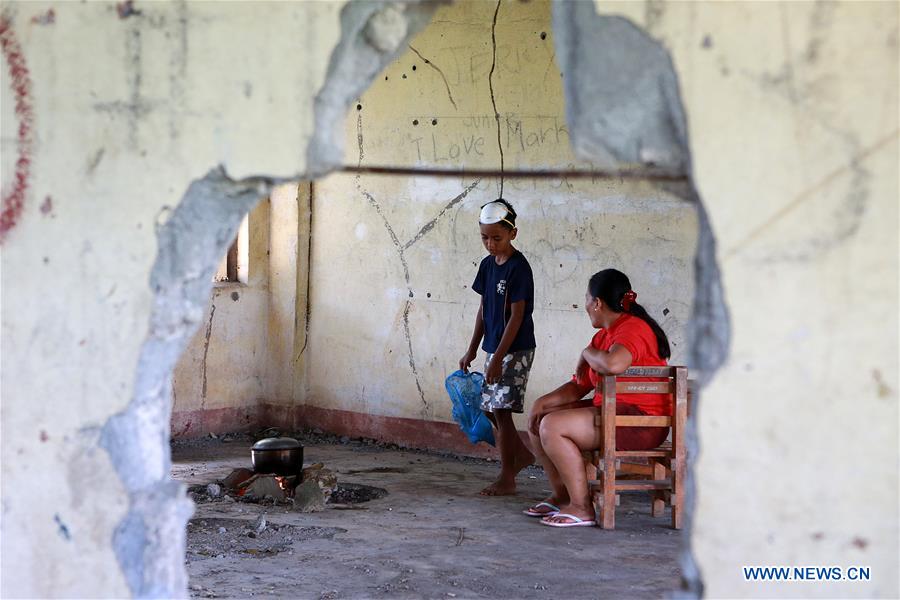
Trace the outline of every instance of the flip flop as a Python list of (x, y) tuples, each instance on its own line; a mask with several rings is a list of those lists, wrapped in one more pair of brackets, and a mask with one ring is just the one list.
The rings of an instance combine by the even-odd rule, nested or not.
[(573, 527), (592, 527), (596, 526), (596, 522), (593, 519), (589, 520), (585, 520), (573, 515), (564, 513), (557, 513), (554, 517), (560, 517), (569, 519), (573, 522), (563, 523), (549, 521), (545, 518), (541, 520), (541, 524), (552, 527), (564, 528)]
[[(558, 507), (543, 501), (522, 511), (525, 515), (532, 517), (540, 517), (553, 516), (558, 514), (560, 510)], [(534, 510), (542, 506), (546, 506), (552, 510), (544, 512)]]

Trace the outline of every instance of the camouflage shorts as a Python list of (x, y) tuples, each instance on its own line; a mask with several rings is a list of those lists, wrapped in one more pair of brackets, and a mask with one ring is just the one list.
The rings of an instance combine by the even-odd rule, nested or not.
[[(510, 353), (505, 355), (502, 362), (502, 369), (500, 382), (493, 384), (484, 383), (482, 390), (482, 397), (481, 410), (489, 412), (493, 412), (499, 409), (507, 409), (517, 413), (522, 413), (524, 408), (524, 397), (527, 383), (534, 356), (534, 349)], [(486, 357), (484, 369), (486, 373), (493, 355), (489, 353)]]

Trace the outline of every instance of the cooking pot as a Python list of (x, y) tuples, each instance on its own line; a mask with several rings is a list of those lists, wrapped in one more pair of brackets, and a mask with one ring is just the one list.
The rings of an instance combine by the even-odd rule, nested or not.
[(280, 438), (266, 438), (258, 441), (251, 447), (251, 456), (253, 467), (256, 473), (274, 474), (283, 476), (301, 473), (303, 466), (303, 447), (296, 439), (285, 437)]

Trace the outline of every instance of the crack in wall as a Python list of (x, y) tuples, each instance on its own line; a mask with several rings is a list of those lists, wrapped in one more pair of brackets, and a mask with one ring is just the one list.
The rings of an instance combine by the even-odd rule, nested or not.
[(497, 17), (500, 13), (500, 4), (504, 0), (497, 0), (497, 7), (494, 11), (494, 19), (491, 25), (491, 45), (493, 49), (491, 55), (491, 70), (488, 74), (488, 88), (491, 93), (491, 104), (494, 108), (494, 120), (497, 121), (497, 148), (500, 152), (500, 191), (499, 198), (503, 198), (503, 175), (504, 167), (503, 144), (500, 140), (500, 114), (497, 110), (497, 99), (494, 93), (494, 70), (497, 66)]
[[(313, 234), (313, 211), (314, 183), (309, 181), (309, 206), (307, 218), (309, 222), (308, 229), (309, 230), (308, 239), (306, 271), (306, 300), (304, 330), (304, 342), (302, 347), (295, 358), (295, 363), (302, 356), (308, 347), (311, 312), (311, 290), (312, 268)], [(295, 313), (295, 331), (299, 325), (296, 322), (297, 317)], [(298, 203), (299, 201), (299, 187), (298, 189)]]
[(492, 61), (488, 79), (489, 85), (490, 95), (497, 127), (497, 140), (500, 159), (499, 198), (503, 198), (504, 178), (504, 153), (501, 138), (501, 134), (500, 115), (498, 111), (495, 94), (493, 86), (493, 77), (496, 65), (497, 44), (496, 43), (496, 26), (500, 7), (502, 0), (498, 0), (493, 18), (491, 30), (492, 52)]
[(374, 196), (366, 190), (357, 182), (357, 186), (359, 190), (368, 201), (382, 220), (384, 226), (390, 237), (392, 242), (396, 248), (398, 256), (403, 267), (405, 283), (409, 289), (409, 297), (413, 297), (413, 292), (410, 286), (410, 277), (408, 265), (404, 253), (405, 248), (401, 243), (391, 225)]
[(411, 50), (424, 61), (425, 64), (438, 72), (442, 79), (450, 101), (456, 111), (458, 107), (453, 97), (449, 83), (443, 71), (431, 61), (423, 56), (418, 50), (411, 45), (409, 45), (410, 50)]
[[(346, 116), (345, 110), (351, 99), (359, 97), (389, 62), (399, 57), (417, 32), (429, 23), (433, 14), (440, 4), (447, 4), (449, 0), (424, 0), (404, 2), (371, 2), (367, 0), (352, 0), (341, 10), (341, 39), (332, 54), (325, 83), (316, 95), (314, 108), (316, 125), (307, 150), (307, 178), (313, 178), (340, 168), (343, 161), (343, 138), (342, 129)], [(394, 27), (399, 17), (404, 22), (402, 27)]]
[(423, 405), (422, 414), (426, 417), (430, 407), (425, 397), (424, 391), (421, 384), (415, 361), (412, 345), (409, 321), (409, 313), (411, 306), (411, 300), (407, 299), (405, 303), (403, 314), (403, 318), (404, 334), (407, 342), (409, 365), (413, 373), (416, 387)]
[(200, 416), (202, 425), (203, 412), (205, 409), (205, 405), (207, 398), (208, 381), (207, 376), (207, 362), (213, 322), (216, 306), (213, 300), (211, 308), (206, 330), (205, 334), (204, 349), (202, 361), (202, 382), (201, 397)]
[[(409, 314), (411, 307), (411, 300), (414, 296), (408, 263), (406, 257), (405, 252), (430, 232), (448, 211), (462, 202), (481, 180), (477, 180), (468, 186), (459, 194), (453, 198), (441, 209), (437, 215), (419, 229), (416, 234), (404, 244), (399, 239), (390, 222), (375, 197), (367, 190), (362, 187), (361, 180), (361, 175), (357, 173), (354, 178), (356, 188), (367, 200), (381, 219), (382, 223), (394, 246), (403, 269), (405, 283), (407, 290), (408, 298), (405, 302), (402, 319), (405, 338), (407, 342), (409, 365), (413, 374), (417, 390), (423, 406), (422, 413), (423, 417), (427, 417), (430, 407), (423, 390), (417, 368), (412, 342), (409, 321)], [(357, 115), (358, 167), (362, 163), (364, 152), (362, 117)]]

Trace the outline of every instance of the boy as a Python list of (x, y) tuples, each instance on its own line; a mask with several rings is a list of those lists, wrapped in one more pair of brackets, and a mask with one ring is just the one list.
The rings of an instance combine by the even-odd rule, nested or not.
[(501, 458), (501, 471), (497, 480), (482, 490), (480, 494), (491, 496), (516, 494), (515, 478), (519, 471), (533, 462), (534, 457), (522, 441), (513, 422), (512, 413), (522, 413), (526, 386), (536, 347), (532, 316), (534, 301), (534, 285), (531, 267), (523, 255), (511, 245), (517, 234), (515, 211), (509, 203), (501, 198), (483, 206), (479, 217), (482, 241), (489, 255), (482, 260), (472, 288), (482, 296), (472, 337), (467, 352), (459, 361), (459, 368), (466, 372), (476, 355), (479, 342), (483, 341), (482, 349), (486, 352), (485, 375), (481, 408), (494, 425)]

